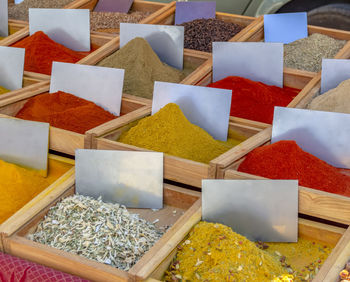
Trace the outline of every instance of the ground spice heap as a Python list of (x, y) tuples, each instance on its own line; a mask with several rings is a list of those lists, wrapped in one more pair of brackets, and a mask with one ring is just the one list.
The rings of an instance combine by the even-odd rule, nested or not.
[(32, 35), (27, 37), (16, 43), (11, 46), (25, 49), (25, 60), (24, 71), (30, 71), (50, 75), (53, 61), (63, 62), (70, 63), (76, 63), (85, 56), (68, 48), (56, 42), (51, 39), (42, 31), (38, 31)]
[(79, 195), (74, 195), (64, 199), (50, 209), (44, 220), (40, 222), (34, 234), (28, 235), (28, 238), (36, 242), (47, 245), (68, 252), (80, 255), (87, 258), (127, 271), (161, 238), (164, 233), (166, 228), (157, 228), (154, 224), (142, 219), (136, 214), (129, 213), (123, 205), (102, 202), (101, 199), (96, 200), (90, 197)]
[(284, 66), (290, 68), (294, 68), (314, 72), (318, 72), (321, 70), (322, 62), (322, 58), (334, 58), (337, 53), (343, 48), (346, 43), (346, 40), (338, 40), (328, 36), (321, 34), (315, 33), (306, 38), (300, 39), (288, 44), (284, 44)]
[(19, 4), (16, 4), (12, 2), (9, 2), (8, 11), (8, 17), (9, 19), (13, 19), (27, 21), (29, 20), (29, 14), (28, 9), (31, 8), (62, 8), (71, 2), (73, 1), (71, 0), (25, 0)]
[(67, 171), (68, 171), (71, 166), (54, 160), (49, 160), (48, 175), (46, 178), (41, 176), (37, 171), (28, 169), (0, 160), (0, 224), (2, 223), (47, 187)]
[(148, 16), (150, 12), (133, 11), (129, 13), (107, 12), (92, 12), (90, 15), (90, 28), (92, 31), (109, 32), (115, 31), (120, 28), (120, 23), (137, 23)]
[(350, 79), (342, 82), (335, 88), (328, 91), (323, 94), (316, 97), (312, 101), (308, 106), (309, 109), (323, 111), (337, 112), (342, 113), (346, 113), (350, 114), (350, 102), (349, 98), (350, 90)]
[(145, 39), (141, 38), (135, 38), (129, 42), (119, 50), (107, 57), (97, 64), (99, 66), (125, 69), (124, 84), (123, 92), (126, 93), (150, 99), (153, 97), (153, 89), (154, 81), (161, 81), (177, 83), (184, 79), (188, 74), (194, 70), (193, 66), (184, 65), (184, 70), (180, 71), (165, 64), (159, 58)]
[[(118, 141), (124, 143), (151, 150), (157, 151), (187, 159), (205, 163), (208, 163), (234, 146), (233, 142), (221, 142), (214, 139), (205, 131), (199, 127), (189, 122), (178, 106), (173, 103), (169, 103), (152, 116), (140, 120), (137, 125), (122, 134)], [(236, 140), (236, 145), (245, 139)]]
[(89, 281), (57, 270), (16, 257), (0, 252), (0, 265), (1, 281), (36, 281), (55, 282), (59, 281), (64, 282), (87, 282)]
[(286, 267), (289, 273), (290, 273), (295, 277), (294, 281), (312, 281), (327, 258), (330, 254), (333, 248), (329, 245), (324, 243), (310, 240), (303, 238), (298, 238), (298, 242), (294, 243), (266, 243), (267, 248), (264, 250), (273, 256), (281, 262), (282, 266)]
[(68, 93), (59, 91), (51, 94), (50, 93), (46, 93), (30, 98), (16, 116), (18, 118), (35, 121), (47, 122), (52, 126), (71, 131), (83, 134), (88, 130), (116, 118), (117, 117), (92, 102), (80, 98)]
[(8, 93), (6, 92), (10, 92), (10, 90), (9, 90), (4, 87), (0, 86), (0, 95), (3, 94)]
[(228, 77), (208, 85), (208, 87), (227, 89), (232, 90), (231, 108), (230, 115), (247, 119), (271, 124), (273, 119), (274, 107), (279, 106), (286, 107), (292, 100), (298, 94), (299, 90), (288, 87), (281, 88), (276, 86), (271, 86), (260, 82), (256, 82), (245, 78), (234, 76), (228, 76)]
[(185, 31), (184, 36), (184, 48), (192, 49), (207, 52), (212, 52), (212, 42), (219, 41), (228, 41), (235, 35), (242, 30), (242, 27), (236, 24), (216, 19), (198, 19), (191, 21), (179, 25), (184, 26)]
[(187, 238), (178, 247), (177, 255), (166, 274), (165, 281), (267, 281), (271, 281), (282, 274), (287, 272), (281, 265), (279, 261), (264, 251), (258, 248), (255, 244), (244, 237), (232, 231), (230, 227), (219, 224), (200, 222), (191, 230)]
[(345, 265), (344, 270), (342, 270), (339, 274), (339, 280), (337, 280), (343, 282), (346, 281), (350, 281), (350, 259)]
[(332, 166), (312, 155), (304, 151), (297, 145), (295, 141), (280, 141), (273, 144), (257, 148), (250, 152), (239, 166), (238, 171), (273, 179), (295, 179), (299, 180), (299, 185), (341, 195), (350, 196), (350, 177), (340, 172), (340, 170)]

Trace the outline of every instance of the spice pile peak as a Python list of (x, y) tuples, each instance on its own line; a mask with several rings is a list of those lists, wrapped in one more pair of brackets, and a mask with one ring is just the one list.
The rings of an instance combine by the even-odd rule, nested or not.
[(38, 31), (32, 35), (27, 37), (12, 45), (14, 47), (25, 48), (25, 60), (24, 71), (30, 71), (50, 75), (52, 67), (52, 62), (55, 61), (69, 63), (75, 63), (84, 57), (84, 56), (58, 43), (53, 40), (42, 31)]
[(150, 45), (145, 39), (137, 37), (129, 42), (119, 50), (107, 57), (97, 64), (99, 66), (125, 69), (124, 84), (123, 92), (142, 97), (151, 99), (153, 96), (153, 89), (154, 81), (161, 81), (178, 83), (185, 77), (184, 73), (163, 63), (159, 58)]

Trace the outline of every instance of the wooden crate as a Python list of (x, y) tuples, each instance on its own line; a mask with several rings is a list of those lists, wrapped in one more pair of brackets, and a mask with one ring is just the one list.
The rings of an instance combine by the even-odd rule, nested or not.
[(0, 251), (4, 251), (3, 244), (3, 238), (5, 238), (10, 230), (16, 230), (22, 225), (21, 220), (28, 221), (34, 217), (40, 210), (36, 209), (36, 206), (44, 200), (42, 199), (49, 199), (53, 200), (63, 193), (62, 187), (67, 187), (67, 185), (72, 185), (74, 182), (74, 160), (51, 154), (48, 155), (49, 159), (55, 160), (72, 165), (72, 168), (70, 169), (53, 183), (30, 201), (0, 225)]
[[(332, 226), (312, 221), (299, 218), (298, 230), (299, 234), (299, 238), (303, 238), (320, 241), (331, 245), (335, 247), (330, 255), (321, 268), (320, 273), (322, 272), (324, 267), (327, 268), (328, 263), (336, 253), (338, 248), (345, 241), (349, 244), (349, 238), (348, 233), (350, 233), (350, 229), (347, 230), (342, 228)], [(177, 244), (174, 242), (168, 242), (172, 246), (172, 250), (166, 254), (166, 257), (159, 258), (156, 253), (152, 260), (149, 261), (148, 265), (144, 267), (143, 271), (138, 272), (141, 275), (136, 275), (136, 281), (142, 281), (143, 277), (147, 276), (148, 278), (147, 282), (155, 282), (161, 280), (172, 261), (176, 255), (177, 249)], [(319, 280), (315, 279), (312, 281), (332, 281), (330, 280)], [(185, 237), (183, 235), (183, 240)]]
[[(299, 186), (299, 212), (305, 214), (345, 224), (350, 224), (350, 197), (343, 196), (318, 190), (306, 187)], [(246, 173), (240, 172), (237, 170), (240, 164), (245, 158), (246, 155), (254, 149), (260, 146), (270, 144), (272, 131), (272, 127), (269, 127), (246, 141), (233, 148), (230, 152), (230, 165), (226, 167), (225, 173), (218, 178), (231, 179), (266, 179), (266, 178)]]
[[(120, 150), (143, 151), (149, 151), (149, 150), (122, 143), (115, 141), (122, 133), (130, 128), (130, 123), (151, 115), (151, 107), (132, 113), (127, 117), (125, 116), (107, 123), (99, 127), (86, 132), (87, 136), (89, 136), (90, 144), (86, 143), (86, 149)], [(164, 157), (164, 178), (174, 181), (194, 186), (200, 188), (202, 179), (215, 178), (217, 168), (215, 158), (211, 163), (207, 164), (185, 159), (178, 157), (165, 154)], [(248, 138), (262, 130), (262, 128), (238, 123), (234, 121), (230, 121), (229, 128)]]
[(339, 242), (319, 272), (314, 281), (339, 281), (338, 279), (340, 271), (344, 269), (345, 264), (349, 261), (350, 257), (350, 228), (349, 228)]
[[(312, 73), (298, 70), (290, 69), (285, 69), (283, 73), (283, 85), (286, 87), (290, 87), (295, 88), (300, 90), (299, 94), (291, 101), (287, 107), (296, 107), (306, 96), (310, 95), (310, 89), (315, 87), (315, 83), (319, 82), (314, 79), (315, 75)], [(212, 61), (208, 60), (192, 77), (188, 77), (184, 84), (192, 84), (200, 86), (206, 86), (213, 82), (212, 75)], [(266, 128), (271, 125), (264, 123), (250, 120), (231, 116), (230, 120), (249, 125), (261, 128)]]
[[(171, 2), (167, 4), (158, 2), (144, 1), (135, 0), (132, 5), (130, 9), (131, 13), (136, 11), (141, 12), (147, 12), (152, 13), (138, 23), (142, 24), (157, 23), (158, 19), (162, 14), (175, 5), (175, 2)], [(88, 9), (92, 12), (97, 4), (99, 0), (76, 0), (73, 4), (75, 8), (84, 9)], [(98, 30), (98, 32), (118, 34), (119, 32), (119, 28), (114, 29), (110, 28), (111, 29), (106, 29)]]
[[(91, 136), (78, 133), (54, 127), (50, 127), (50, 149), (59, 152), (71, 155), (75, 155), (75, 149), (84, 148), (85, 144), (83, 143), (91, 144), (90, 140)], [(25, 88), (17, 91), (16, 95), (12, 95), (8, 98), (0, 101), (0, 116), (6, 117), (11, 116), (11, 117), (15, 116), (27, 101), (30, 98), (49, 91), (50, 86), (48, 81), (44, 81), (31, 86), (31, 91), (27, 91)], [(122, 98), (121, 109), (121, 114), (124, 115), (123, 118), (128, 118), (129, 114), (137, 113), (141, 110), (150, 108), (148, 101), (143, 102), (142, 98), (137, 100), (126, 96)]]
[[(112, 35), (93, 32), (90, 33), (91, 47), (91, 51), (90, 55), (97, 51), (100, 47), (112, 40), (114, 38)], [(28, 36), (29, 36), (29, 26), (24, 24), (23, 24), (22, 28), (17, 32), (11, 35), (0, 41), (0, 46), (10, 46), (15, 43), (23, 39)], [(40, 80), (50, 80), (50, 75), (43, 74), (39, 73), (24, 71), (25, 76)], [(21, 26), (20, 22), (16, 25)]]
[[(244, 28), (232, 38), (228, 41), (232, 42), (241, 41), (240, 38), (245, 34), (258, 23), (258, 22), (262, 20), (254, 17), (232, 14), (219, 12), (216, 12), (216, 19), (217, 19), (230, 23), (238, 24)], [(157, 19), (148, 23), (152, 24), (173, 25), (175, 24), (175, 15), (176, 5), (174, 5), (171, 7), (165, 12), (157, 17)]]
[[(168, 254), (182, 239), (189, 231), (192, 226), (200, 220), (200, 193), (167, 184), (164, 184), (164, 209), (154, 212), (148, 209), (128, 209), (132, 212), (135, 212), (147, 220), (152, 221), (157, 218), (159, 226), (166, 225), (173, 225), (162, 237), (128, 272), (69, 253), (26, 239), (27, 234), (34, 231), (36, 227), (46, 214), (49, 208), (54, 205), (57, 201), (75, 193), (73, 184), (65, 185), (60, 186), (61, 194), (57, 194), (57, 198), (46, 198), (40, 203), (32, 207), (37, 213), (35, 217), (28, 219), (18, 219), (21, 224), (10, 230), (6, 230), (9, 237), (4, 237), (4, 244), (5, 252), (53, 268), (94, 281), (134, 281), (135, 274), (142, 271), (148, 265), (150, 260), (154, 260), (155, 254), (159, 261)], [(173, 213), (174, 209), (178, 212)]]
[[(342, 48), (334, 58), (337, 59), (348, 59), (350, 56), (349, 51), (350, 53), (350, 31), (347, 31), (316, 26), (308, 25), (308, 34), (310, 35), (316, 33), (324, 34), (331, 37), (335, 39), (344, 40), (348, 41), (346, 45)], [(263, 17), (260, 17), (260, 20), (255, 22), (255, 25), (248, 31), (243, 34), (239, 39), (239, 41), (244, 42), (258, 42), (264, 40), (264, 22)], [(289, 68), (284, 68), (287, 69)]]

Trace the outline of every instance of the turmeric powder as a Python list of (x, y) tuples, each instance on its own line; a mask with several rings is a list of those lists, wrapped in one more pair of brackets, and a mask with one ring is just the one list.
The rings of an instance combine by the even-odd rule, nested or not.
[(40, 175), (37, 171), (28, 169), (0, 160), (0, 224), (6, 220), (27, 203), (51, 184), (72, 167), (72, 165), (60, 162), (56, 160), (49, 159), (48, 166), (48, 176), (45, 178)]
[(296, 243), (265, 243), (268, 247), (266, 251), (281, 261), (282, 265), (286, 266), (292, 270), (291, 272), (295, 278), (294, 282), (295, 281), (312, 281), (315, 276), (320, 268), (331, 252), (333, 248), (328, 244), (323, 243), (308, 239), (300, 237)]
[(188, 237), (178, 246), (178, 251), (176, 257), (170, 267), (165, 276), (165, 281), (257, 281), (261, 282), (266, 281), (271, 281), (279, 276), (287, 273), (286, 269), (282, 267), (278, 260), (264, 251), (259, 249), (255, 244), (244, 237), (232, 231), (230, 227), (220, 224), (200, 222), (191, 230)]
[(8, 93), (6, 92), (10, 92), (10, 90), (9, 90), (4, 87), (0, 86), (0, 95), (3, 94)]
[(234, 137), (225, 142), (218, 141), (214, 139), (205, 131), (199, 127), (190, 123), (182, 112), (178, 105), (173, 103), (169, 103), (152, 116), (140, 120), (137, 125), (122, 134), (118, 141), (124, 143), (151, 150), (157, 151), (187, 159), (193, 160), (199, 162), (208, 163), (234, 146), (244, 141), (245, 137), (240, 136), (236, 133), (230, 132), (229, 137)]

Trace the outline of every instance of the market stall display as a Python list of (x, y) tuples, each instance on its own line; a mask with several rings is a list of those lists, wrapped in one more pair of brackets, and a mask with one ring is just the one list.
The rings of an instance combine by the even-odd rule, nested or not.
[[(69, 159), (49, 153), (48, 177), (43, 177), (33, 170), (0, 159), (0, 263), (0, 279), (31, 278), (49, 280), (59, 276), (63, 281), (200, 281), (204, 280), (295, 281), (350, 281), (350, 174), (348, 169), (338, 168), (309, 153), (302, 145), (286, 138), (271, 144), (274, 107), (300, 108), (349, 114), (348, 91), (350, 79), (346, 79), (333, 89), (321, 94), (321, 58), (350, 59), (350, 32), (308, 25), (308, 37), (284, 45), (283, 88), (227, 74), (222, 80), (213, 81), (212, 43), (217, 41), (242, 42), (264, 42), (264, 19), (215, 12), (216, 18), (192, 20), (181, 24), (185, 29), (183, 59), (184, 68), (180, 70), (164, 63), (146, 39), (137, 37), (120, 48), (119, 26), (121, 22), (166, 25), (175, 25), (175, 2), (166, 4), (135, 0), (127, 13), (96, 11), (99, 0), (25, 0), (20, 4), (9, 3), (9, 36), (0, 40), (0, 46), (25, 48), (25, 69), (22, 88), (12, 91), (0, 84), (0, 118), (38, 121), (50, 123), (49, 150), (69, 155)], [(295, 182), (295, 228), (298, 224), (298, 241), (291, 243), (250, 241), (233, 228), (223, 225), (223, 221), (209, 222), (202, 218), (201, 192), (203, 179), (249, 180), (276, 179), (297, 179), (299, 187)], [(120, 201), (110, 202), (100, 190), (108, 177), (105, 169), (94, 188), (101, 194), (95, 198), (82, 194), (78, 187), (79, 176), (74, 174), (76, 149), (163, 152), (163, 209), (145, 209), (125, 207)], [(228, 122), (227, 141), (216, 140), (203, 125), (203, 112), (197, 113), (202, 122), (201, 127), (187, 115), (180, 102), (172, 100), (153, 112), (152, 103), (155, 81), (232, 90), (231, 112), (224, 111)], [(90, 9), (91, 52), (74, 51), (54, 41), (42, 31), (29, 35), (28, 7)], [(116, 80), (100, 79), (93, 75), (87, 76), (82, 68), (77, 75), (97, 82), (92, 95), (103, 98), (103, 91), (113, 84), (110, 97), (118, 97), (119, 102), (107, 98), (101, 103), (79, 94), (91, 86), (86, 80), (76, 84), (77, 77), (68, 71), (64, 80), (72, 90), (55, 89), (55, 80), (50, 81), (53, 61), (70, 63), (74, 66), (121, 71)], [(208, 103), (204, 105), (206, 116), (211, 117), (218, 109)], [(136, 181), (136, 176), (128, 171), (123, 177), (130, 182)], [(133, 158), (118, 161), (121, 166), (131, 163)], [(119, 109), (116, 114), (107, 107), (108, 103)], [(104, 165), (112, 170), (113, 165), (103, 159)], [(118, 192), (115, 189), (119, 201), (125, 196)], [(197, 111), (197, 105), (192, 103), (190, 110)], [(123, 189), (134, 189), (129, 182)], [(273, 230), (284, 229), (282, 223)], [(139, 200), (136, 195), (133, 200), (137, 205)], [(155, 169), (148, 163), (147, 170)], [(68, 36), (75, 35), (73, 28)]]

